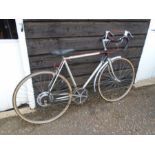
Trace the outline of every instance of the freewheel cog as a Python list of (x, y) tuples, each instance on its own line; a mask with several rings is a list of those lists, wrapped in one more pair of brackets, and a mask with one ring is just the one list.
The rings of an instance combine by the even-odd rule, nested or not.
[(37, 102), (39, 106), (44, 107), (48, 106), (53, 100), (53, 96), (50, 94), (48, 93), (50, 92), (45, 92), (47, 91), (40, 93), (37, 97)]

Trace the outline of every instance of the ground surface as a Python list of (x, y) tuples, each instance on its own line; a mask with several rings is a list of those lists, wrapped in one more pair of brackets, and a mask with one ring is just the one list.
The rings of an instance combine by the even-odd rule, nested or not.
[[(67, 112), (62, 117), (55, 121), (55, 122), (43, 125), (34, 125), (27, 123), (23, 121), (18, 117), (14, 113), (14, 111), (10, 112), (0, 112), (0, 134), (124, 134), (155, 134), (155, 85), (152, 86), (144, 87), (132, 90), (124, 99), (118, 102), (113, 103), (109, 103), (102, 100), (99, 94), (95, 94), (89, 91), (89, 99), (84, 105), (80, 106), (71, 105)], [(7, 118), (3, 118), (7, 115)], [(11, 115), (11, 117), (8, 116)]]

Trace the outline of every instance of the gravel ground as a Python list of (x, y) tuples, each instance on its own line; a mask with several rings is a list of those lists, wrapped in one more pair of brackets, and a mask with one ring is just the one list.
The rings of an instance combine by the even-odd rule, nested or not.
[[(155, 85), (152, 86), (144, 87), (132, 90), (124, 99), (118, 102), (113, 103), (109, 103), (102, 100), (99, 94), (94, 94), (93, 92), (89, 92), (89, 98), (87, 102), (81, 106), (71, 105), (67, 112), (60, 118), (54, 122), (42, 125), (33, 125), (23, 121), (17, 116), (16, 116), (14, 111), (8, 112), (4, 112), (0, 113), (0, 134), (27, 134), (25, 135), (34, 134), (41, 134), (45, 135), (50, 134), (54, 134), (59, 135), (63, 134), (68, 135), (74, 134), (79, 135), (93, 135), (105, 135), (110, 134), (114, 135), (139, 134), (155, 134)], [(8, 115), (7, 118), (4, 118), (4, 115)], [(11, 114), (9, 118), (9, 113)]]

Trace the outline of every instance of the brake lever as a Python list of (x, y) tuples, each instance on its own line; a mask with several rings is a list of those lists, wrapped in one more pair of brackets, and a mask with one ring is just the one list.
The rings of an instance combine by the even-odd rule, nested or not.
[(122, 44), (125, 40), (125, 45), (124, 49), (127, 49), (128, 47), (128, 43), (130, 39), (130, 38), (134, 38), (134, 37), (131, 33), (130, 31), (125, 30), (124, 33), (123, 37), (120, 38), (119, 41), (120, 39), (120, 44)]

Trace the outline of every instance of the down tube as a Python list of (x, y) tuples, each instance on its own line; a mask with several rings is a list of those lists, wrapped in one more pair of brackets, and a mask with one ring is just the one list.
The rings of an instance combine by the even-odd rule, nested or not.
[(83, 86), (83, 89), (85, 89), (91, 80), (96, 74), (103, 64), (102, 60), (97, 67), (91, 75)]

